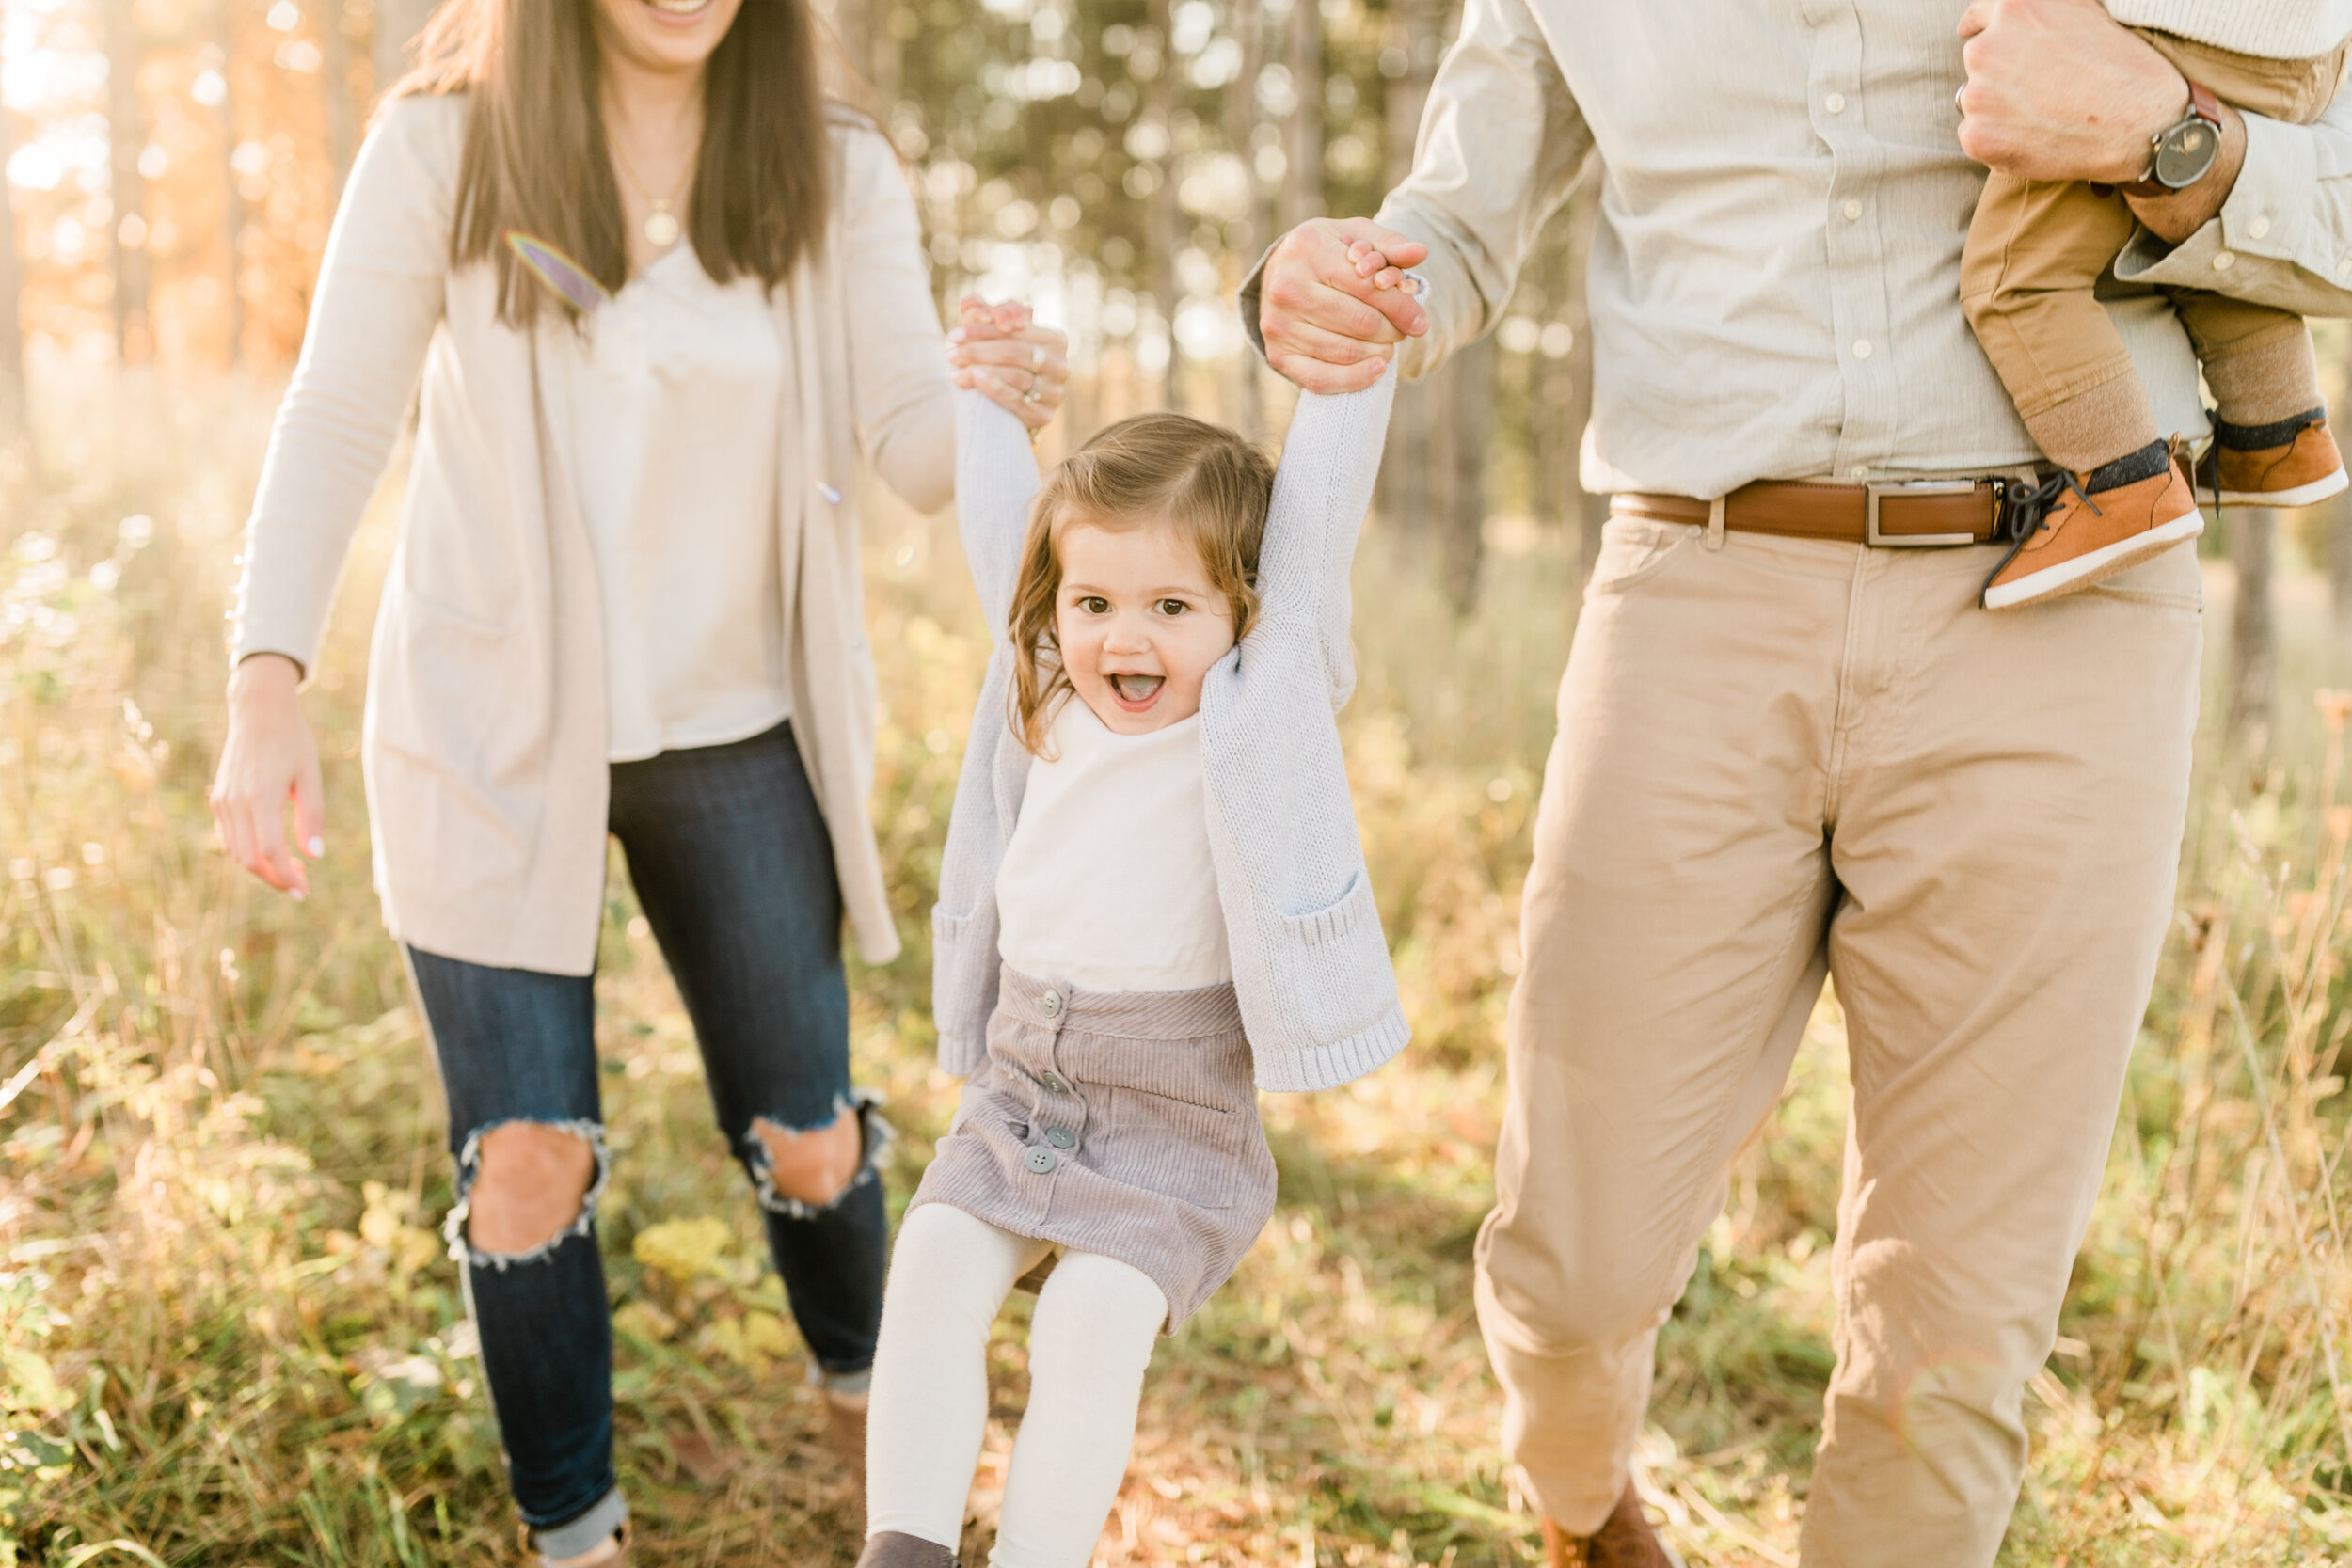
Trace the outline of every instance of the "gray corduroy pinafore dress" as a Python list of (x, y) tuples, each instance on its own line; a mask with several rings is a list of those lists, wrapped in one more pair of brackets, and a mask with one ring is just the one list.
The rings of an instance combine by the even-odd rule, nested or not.
[(1125, 1261), (1155, 1281), (1169, 1305), (1165, 1332), (1173, 1333), (1231, 1275), (1273, 1212), (1277, 1172), (1257, 1111), (1251, 1053), (1232, 984), (1165, 992), (1091, 992), (1005, 968), (997, 1006), (987, 1023), (987, 1056), (966, 1083), (954, 1121), (909, 1207), (945, 1202), (1002, 1229)]

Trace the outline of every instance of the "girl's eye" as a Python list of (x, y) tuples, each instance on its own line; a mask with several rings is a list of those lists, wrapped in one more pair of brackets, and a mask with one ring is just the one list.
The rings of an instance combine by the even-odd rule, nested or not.
[(1097, 595), (1089, 595), (1079, 599), (1079, 607), (1088, 613), (1098, 615), (1107, 613), (1110, 608), (1107, 599)]
[(1159, 601), (1158, 608), (1161, 613), (1171, 618), (1183, 615), (1191, 608), (1186, 602), (1180, 599), (1169, 598)]

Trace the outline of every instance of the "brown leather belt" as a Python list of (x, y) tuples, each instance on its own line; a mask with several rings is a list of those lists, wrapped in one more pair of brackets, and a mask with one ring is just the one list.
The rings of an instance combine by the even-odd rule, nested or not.
[(2025, 484), (2009, 477), (1857, 483), (1761, 481), (1743, 485), (1714, 504), (1686, 497), (1644, 493), (1621, 493), (1613, 497), (1611, 513), (1749, 532), (1891, 547), (1935, 547), (1991, 544), (2009, 536), (2003, 523), (2004, 497)]

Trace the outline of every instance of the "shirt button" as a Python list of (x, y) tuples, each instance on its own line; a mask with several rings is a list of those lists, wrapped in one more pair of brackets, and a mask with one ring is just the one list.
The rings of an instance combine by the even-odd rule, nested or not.
[(1871, 342), (1867, 339), (1859, 339), (1852, 345), (1851, 354), (1858, 360), (1866, 360), (1869, 358), (1873, 351)]
[(1042, 1148), (1030, 1148), (1025, 1157), (1025, 1167), (1032, 1173), (1042, 1175), (1052, 1172), (1059, 1164), (1059, 1156), (1051, 1149)]
[(1053, 1094), (1062, 1095), (1070, 1093), (1071, 1086), (1067, 1080), (1057, 1072), (1048, 1070), (1040, 1080), (1043, 1087)]
[(1045, 1135), (1047, 1142), (1057, 1149), (1067, 1150), (1073, 1148), (1076, 1142), (1075, 1136), (1068, 1128), (1055, 1127), (1048, 1130)]
[(1857, 199), (1847, 199), (1841, 209), (1843, 215), (1850, 221), (1858, 220), (1862, 214), (1863, 204)]
[(2265, 238), (2270, 231), (2272, 226), (2267, 216), (2257, 216), (2250, 221), (2248, 227), (2250, 236), (2257, 239)]
[(1064, 1002), (1062, 996), (1057, 990), (1050, 989), (1043, 992), (1039, 1001), (1040, 1008), (1049, 1019), (1058, 1017), (1063, 1009)]
[(1849, 469), (1849, 478), (1857, 481), (1867, 481), (1871, 471), (1867, 465), (1856, 465)]
[(2212, 266), (2215, 271), (2226, 271), (2233, 266), (2236, 259), (2233, 253), (2225, 250), (2217, 253), (2213, 258)]
[(1847, 101), (1843, 94), (1832, 91), (1825, 98), (1824, 106), (1829, 113), (1834, 115), (1843, 113)]
[(2345, 258), (2338, 261), (2335, 268), (2335, 276), (2340, 278), (2352, 278), (2352, 258)]

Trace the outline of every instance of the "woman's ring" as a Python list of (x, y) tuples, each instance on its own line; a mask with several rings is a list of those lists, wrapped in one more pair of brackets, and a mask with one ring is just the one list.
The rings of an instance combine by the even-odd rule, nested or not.
[(1025, 401), (1033, 404), (1041, 402), (1042, 394), (1042, 383), (1033, 382), (1024, 395)]
[(1032, 343), (1031, 348), (1032, 354), (1030, 367), (1033, 374), (1043, 367), (1046, 357), (1045, 350), (1041, 344)]

